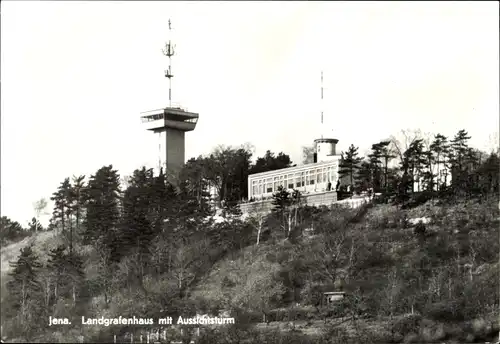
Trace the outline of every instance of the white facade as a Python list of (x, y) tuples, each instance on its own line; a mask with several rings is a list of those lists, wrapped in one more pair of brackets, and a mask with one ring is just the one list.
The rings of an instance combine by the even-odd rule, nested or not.
[(271, 197), (273, 193), (277, 191), (279, 185), (283, 186), (286, 190), (290, 191), (294, 189), (299, 190), (302, 194), (335, 190), (336, 184), (338, 180), (338, 173), (340, 156), (330, 156), (328, 161), (287, 168), (273, 171), (265, 172), (249, 175), (248, 180), (248, 199), (259, 199)]
[(338, 139), (324, 138), (314, 140), (315, 146), (316, 162), (323, 162), (332, 161), (338, 159), (336, 153), (336, 144), (338, 143)]

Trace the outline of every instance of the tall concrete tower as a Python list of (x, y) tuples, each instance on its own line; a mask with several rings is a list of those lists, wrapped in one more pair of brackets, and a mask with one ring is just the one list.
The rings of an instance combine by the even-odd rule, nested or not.
[(339, 140), (334, 138), (329, 138), (325, 136), (329, 134), (324, 123), (323, 102), (323, 71), (321, 71), (321, 112), (320, 129), (320, 133), (321, 137), (314, 140), (315, 145), (314, 158), (314, 162), (324, 162), (329, 161), (336, 160), (336, 145)]
[[(178, 172), (185, 162), (185, 132), (194, 130), (199, 117), (198, 113), (189, 112), (179, 106), (172, 106), (172, 56), (174, 56), (174, 50), (175, 46), (170, 41), (166, 44), (163, 53), (169, 60), (168, 70), (165, 71), (165, 76), (169, 81), (169, 106), (165, 108), (149, 111), (141, 113), (141, 118), (144, 128), (154, 133), (158, 134), (159, 144), (159, 168), (164, 168), (167, 172), (174, 173)], [(171, 23), (169, 19), (168, 23), (169, 27), (169, 32), (171, 32)]]

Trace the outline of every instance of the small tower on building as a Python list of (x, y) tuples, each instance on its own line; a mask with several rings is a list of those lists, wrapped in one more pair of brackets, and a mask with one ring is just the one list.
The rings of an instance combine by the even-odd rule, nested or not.
[[(185, 162), (185, 132), (194, 130), (199, 117), (199, 113), (189, 112), (179, 106), (172, 105), (172, 80), (173, 76), (172, 69), (172, 58), (175, 52), (175, 47), (169, 38), (162, 53), (169, 58), (168, 70), (165, 71), (165, 76), (169, 81), (169, 103), (168, 107), (141, 113), (141, 118), (144, 128), (154, 133), (158, 134), (159, 144), (159, 158), (158, 167), (163, 169), (170, 173), (176, 173), (181, 169)], [(168, 22), (170, 34), (172, 29), (170, 19)]]
[(339, 140), (334, 138), (330, 138), (326, 137), (327, 134), (325, 129), (323, 107), (323, 71), (321, 71), (321, 113), (320, 126), (321, 138), (315, 139), (314, 142), (315, 146), (314, 155), (314, 163), (321, 162), (325, 162), (335, 160), (336, 152), (336, 145)]

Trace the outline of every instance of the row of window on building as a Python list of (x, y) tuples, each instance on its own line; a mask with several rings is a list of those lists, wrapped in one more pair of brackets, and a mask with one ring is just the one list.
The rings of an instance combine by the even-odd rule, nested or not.
[(252, 196), (264, 194), (269, 194), (277, 191), (280, 185), (286, 189), (296, 189), (310, 185), (331, 183), (332, 185), (337, 179), (337, 166), (328, 166), (321, 168), (317, 168), (279, 175), (269, 177), (265, 176), (259, 179), (251, 180), (251, 191)]

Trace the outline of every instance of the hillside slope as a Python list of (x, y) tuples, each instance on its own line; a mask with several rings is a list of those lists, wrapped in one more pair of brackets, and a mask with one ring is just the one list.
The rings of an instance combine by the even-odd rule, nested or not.
[(46, 244), (51, 241), (57, 240), (56, 232), (48, 231), (44, 231), (25, 238), (18, 242), (10, 244), (0, 249), (1, 261), (1, 277), (6, 276), (10, 271), (10, 266), (9, 262), (15, 261), (18, 257), (21, 249), (29, 245), (33, 245), (36, 250), (40, 252), (44, 250)]
[[(381, 342), (471, 342), (481, 340), (494, 340), (498, 332), (499, 238), (499, 210), (496, 201), (449, 204), (427, 203), (407, 211), (391, 205), (369, 205), (359, 209), (335, 208), (305, 212), (299, 217), (302, 224), (289, 240), (274, 219), (267, 222), (264, 230), (268, 234), (257, 247), (253, 237), (247, 243), (234, 246), (223, 255), (194, 270), (188, 268), (190, 255), (208, 256), (213, 251), (184, 246), (173, 257), (173, 271), (145, 277), (142, 286), (122, 283), (135, 275), (129, 274), (135, 263), (132, 257), (126, 257), (114, 271), (112, 300), (106, 305), (102, 293), (92, 294), (90, 302), (82, 304), (80, 311), (88, 317), (117, 317), (121, 316), (164, 317), (169, 307), (177, 307), (182, 314), (218, 314), (224, 310), (236, 319), (236, 326), (213, 329), (205, 327), (196, 344), (218, 342), (237, 343), (237, 337), (257, 343), (291, 342), (300, 337), (300, 343), (324, 343), (333, 344), (377, 340)], [(95, 341), (110, 341), (116, 333), (119, 340), (128, 340), (131, 332), (136, 339), (148, 329), (137, 327), (117, 330), (108, 327), (79, 325), (71, 328), (61, 328), (42, 334), (44, 340), (61, 341), (76, 340), (81, 335)], [(23, 246), (33, 243), (43, 263), (47, 252), (63, 241), (52, 233), (41, 233), (35, 237), (2, 249), (2, 278), (9, 272), (8, 260), (14, 260)], [(99, 282), (97, 253), (87, 247), (79, 245), (78, 249), (84, 258), (87, 285)], [(322, 291), (343, 290), (349, 296), (334, 309), (319, 307)], [(177, 282), (183, 275), (187, 277), (198, 274), (182, 298), (174, 300)], [(426, 225), (411, 225), (410, 219), (425, 218)], [(73, 314), (72, 307), (62, 305), (59, 311)], [(166, 243), (159, 242), (150, 249), (165, 249)], [(169, 256), (159, 256), (161, 265), (167, 265)], [(223, 231), (230, 231), (229, 227), (219, 227)], [(237, 221), (227, 226), (240, 226)]]
[[(349, 225), (342, 221), (342, 213), (329, 212), (317, 220), (319, 228), (314, 235), (304, 236), (295, 244), (285, 241), (267, 241), (258, 246), (248, 247), (215, 264), (193, 291), (193, 295), (225, 308), (240, 307), (246, 309), (252, 322), (261, 322), (263, 311), (271, 323), (256, 326), (259, 331), (288, 330), (310, 335), (320, 335), (332, 328), (337, 321), (334, 315), (317, 308), (318, 291), (344, 290), (359, 303), (360, 314), (366, 314), (369, 318), (358, 322), (368, 330), (368, 337), (390, 336), (392, 340), (431, 342), (438, 340), (468, 342), (494, 337), (499, 329), (498, 303), (499, 267), (498, 263), (499, 233), (499, 213), (496, 202), (473, 202), (452, 204), (427, 203), (406, 211), (391, 205), (377, 205), (368, 209), (365, 215)], [(323, 244), (333, 240), (336, 249), (343, 251), (335, 258), (342, 263), (331, 269), (326, 265), (335, 266), (334, 260), (320, 261), (336, 253)], [(321, 275), (337, 276), (335, 280), (318, 283)], [(426, 223), (420, 233), (412, 223), (417, 223), (420, 218)], [(354, 242), (353, 267), (349, 267), (350, 245)], [(294, 289), (294, 296), (287, 295), (286, 290)], [(348, 300), (345, 306), (354, 307)], [(348, 321), (339, 327), (350, 326)], [(357, 270), (347, 275), (348, 269)], [(290, 328), (290, 320), (295, 322)]]

